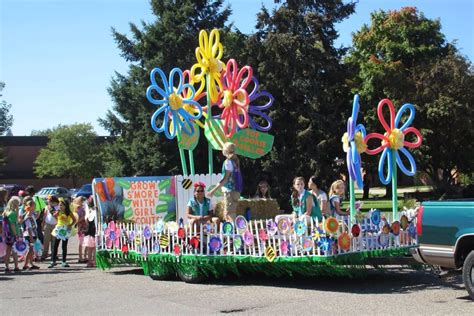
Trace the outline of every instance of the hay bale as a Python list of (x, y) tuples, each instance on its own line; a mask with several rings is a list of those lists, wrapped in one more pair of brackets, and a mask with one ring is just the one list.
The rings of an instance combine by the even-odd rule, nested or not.
[[(237, 206), (237, 215), (241, 215), (245, 216), (246, 209), (250, 207), (251, 217), (253, 219), (266, 219), (273, 218), (281, 213), (279, 206), (276, 199), (240, 199)], [(218, 216), (222, 219), (222, 214), (224, 207), (224, 201), (219, 201), (216, 206), (216, 212)]]

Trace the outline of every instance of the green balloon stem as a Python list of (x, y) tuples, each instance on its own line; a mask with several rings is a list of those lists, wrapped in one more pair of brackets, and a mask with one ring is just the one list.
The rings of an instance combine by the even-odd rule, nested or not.
[(190, 168), (191, 175), (195, 175), (194, 159), (193, 154), (193, 150), (189, 150), (188, 152), (189, 156)]
[[(208, 72), (206, 75), (206, 86), (207, 102), (207, 106), (208, 112), (207, 119), (208, 121), (212, 121), (212, 111), (211, 107), (210, 90), (210, 75)], [(212, 146), (209, 141), (208, 144), (208, 166), (209, 174), (213, 174), (213, 151)]]
[(349, 180), (350, 198), (350, 221), (349, 226), (352, 227), (352, 225), (356, 222), (354, 221), (356, 209), (355, 206), (355, 199), (354, 182), (349, 175)]
[(396, 151), (395, 149), (391, 149), (392, 171), (392, 217), (393, 215), (392, 221), (394, 221), (398, 219), (398, 203), (397, 182), (397, 174), (396, 155)]
[[(178, 141), (178, 145), (180, 157), (182, 167), (183, 175), (186, 176), (188, 175), (187, 166), (186, 164), (184, 151), (180, 145), (179, 146), (179, 142)], [(180, 134), (180, 130), (178, 128), (178, 134)]]

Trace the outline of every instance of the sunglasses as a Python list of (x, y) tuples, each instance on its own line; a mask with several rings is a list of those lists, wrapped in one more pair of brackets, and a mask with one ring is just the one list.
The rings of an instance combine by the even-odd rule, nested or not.
[(201, 193), (205, 191), (203, 190), (196, 190), (197, 193)]

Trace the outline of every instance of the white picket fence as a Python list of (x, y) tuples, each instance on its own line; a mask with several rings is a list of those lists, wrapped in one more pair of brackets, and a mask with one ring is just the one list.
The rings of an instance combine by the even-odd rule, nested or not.
[[(331, 256), (346, 253), (352, 253), (370, 250), (383, 249), (390, 249), (417, 245), (417, 236), (410, 236), (408, 230), (400, 230), (400, 235), (385, 234), (386, 242), (380, 243), (381, 231), (362, 231), (358, 237), (353, 237), (348, 227), (341, 221), (337, 232), (333, 235), (332, 242), (337, 243), (339, 236), (344, 232), (348, 232), (351, 239), (351, 244), (349, 250), (343, 250), (337, 247), (333, 246), (330, 251), (326, 251), (319, 245), (318, 240), (313, 238), (316, 226), (322, 228), (322, 235), (326, 235), (324, 219), (321, 226), (318, 222), (311, 221), (303, 235), (298, 236), (295, 232), (284, 234), (278, 232), (272, 236), (268, 233), (265, 220), (252, 220), (248, 222), (247, 229), (253, 236), (253, 243), (246, 245), (243, 241), (241, 249), (234, 247), (234, 239), (243, 237), (243, 232), (238, 232), (234, 222), (232, 232), (224, 234), (222, 222), (218, 227), (216, 224), (185, 225), (181, 228), (185, 231), (184, 238), (179, 238), (176, 227), (172, 230), (167, 224), (161, 232), (157, 231), (157, 227), (147, 226), (152, 231), (148, 239), (142, 234), (147, 225), (131, 223), (116, 223), (116, 238), (118, 238), (118, 246), (113, 243), (112, 247), (107, 247), (107, 238), (104, 226), (98, 231), (97, 250), (121, 250), (110, 255), (114, 257), (123, 257), (122, 249), (125, 244), (129, 251), (141, 254), (144, 261), (149, 254), (195, 255), (200, 256), (204, 255), (217, 256), (243, 255), (257, 257), (264, 257), (266, 248), (270, 245), (278, 256), (292, 256), (296, 257), (309, 256)], [(213, 237), (218, 237), (222, 243), (221, 249), (213, 253), (209, 245)], [(312, 248), (306, 250), (302, 247), (303, 241), (308, 238), (312, 240)], [(190, 240), (193, 236), (199, 238), (199, 244), (197, 248), (192, 248)], [(262, 228), (267, 233), (268, 239), (263, 241), (259, 237), (259, 232)], [(165, 246), (159, 244), (162, 236), (167, 237), (169, 243)], [(289, 245), (287, 252), (282, 251), (282, 240)], [(176, 253), (175, 245), (179, 246), (179, 253)]]
[[(188, 223), (186, 215), (187, 205), (189, 201), (193, 196), (194, 192), (194, 183), (199, 182), (197, 181), (203, 182), (206, 186), (206, 192), (209, 191), (209, 187), (212, 185), (216, 185), (222, 178), (222, 174), (197, 174), (195, 175), (184, 176), (180, 175), (175, 177), (176, 185), (176, 216), (178, 222), (181, 217), (186, 225)], [(214, 195), (211, 199), (211, 205), (215, 205), (224, 198), (222, 196), (218, 197)], [(182, 184), (184, 179), (188, 179), (192, 181), (193, 184), (187, 189), (183, 188)]]

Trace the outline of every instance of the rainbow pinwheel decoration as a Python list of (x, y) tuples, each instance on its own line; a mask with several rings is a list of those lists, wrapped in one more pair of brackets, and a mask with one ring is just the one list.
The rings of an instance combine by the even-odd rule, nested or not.
[[(366, 144), (371, 139), (376, 138), (381, 140), (381, 145), (374, 149), (366, 149), (367, 154), (374, 155), (382, 151), (382, 154), (379, 161), (378, 170), (379, 177), (382, 183), (386, 185), (391, 182), (393, 192), (392, 203), (395, 220), (398, 211), (397, 200), (397, 165), (403, 173), (409, 176), (413, 176), (416, 171), (416, 165), (412, 156), (405, 147), (414, 148), (421, 146), (422, 138), (420, 131), (414, 127), (409, 127), (413, 121), (415, 114), (415, 109), (413, 105), (409, 103), (404, 104), (395, 116), (395, 110), (392, 102), (388, 99), (382, 99), (378, 105), (377, 112), (379, 120), (386, 131), (384, 135), (377, 133), (369, 133), (365, 138)], [(388, 106), (390, 114), (390, 126), (385, 120), (383, 113), (384, 105)], [(404, 140), (411, 131), (417, 138), (415, 142), (411, 142)], [(400, 128), (399, 126), (402, 116), (408, 110), (410, 115)], [(400, 151), (406, 158), (410, 165), (409, 169), (405, 167), (400, 155)], [(387, 167), (387, 175), (384, 175), (384, 170), (385, 164)]]
[(235, 60), (231, 59), (227, 62), (225, 74), (222, 77), (222, 90), (219, 94), (219, 101), (217, 104), (222, 110), (221, 118), (224, 120), (224, 124), (223, 128), (226, 137), (231, 138), (235, 132), (237, 126), (242, 129), (246, 128), (248, 126), (249, 118), (248, 114), (249, 96), (246, 89), (252, 79), (253, 72), (251, 66), (245, 66), (239, 69)]
[[(270, 93), (266, 91), (259, 91), (259, 83), (256, 77), (253, 75), (252, 80), (254, 84), (254, 88), (249, 95), (249, 105), (248, 109), (249, 117), (249, 124), (251, 128), (264, 132), (268, 132), (272, 126), (272, 120), (268, 115), (263, 112), (268, 109), (272, 106), (274, 101), (274, 97)], [(268, 98), (268, 102), (263, 105), (254, 105), (254, 102), (261, 98)], [(254, 120), (254, 117), (261, 117), (266, 123), (265, 127), (259, 124)]]

